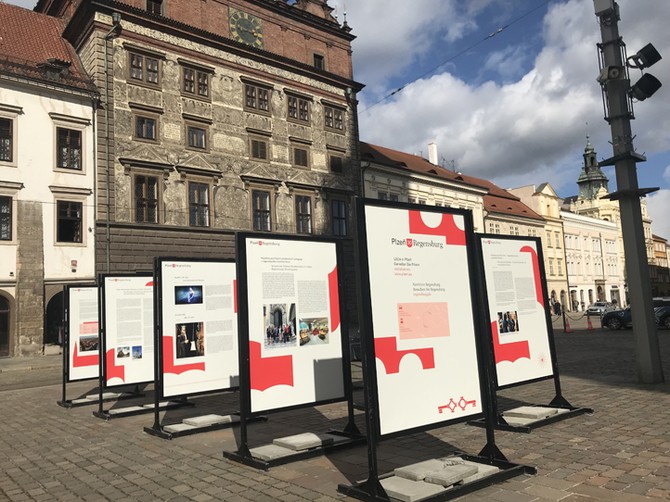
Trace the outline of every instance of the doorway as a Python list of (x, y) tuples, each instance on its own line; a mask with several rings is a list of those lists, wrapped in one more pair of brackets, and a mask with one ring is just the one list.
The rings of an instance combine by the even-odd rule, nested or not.
[(46, 326), (44, 338), (44, 344), (62, 345), (62, 339), (63, 328), (63, 292), (61, 291), (52, 297), (50, 301), (48, 302), (46, 312)]
[(0, 295), (0, 356), (9, 356), (10, 338), (10, 304), (8, 299)]

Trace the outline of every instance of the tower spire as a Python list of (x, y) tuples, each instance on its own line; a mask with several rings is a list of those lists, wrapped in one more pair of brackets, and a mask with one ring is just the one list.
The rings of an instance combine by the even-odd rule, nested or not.
[(577, 181), (579, 188), (579, 194), (577, 198), (591, 200), (597, 198), (599, 191), (604, 188), (607, 193), (609, 193), (608, 186), (608, 179), (599, 166), (597, 159), (597, 153), (590, 140), (590, 136), (586, 134), (586, 145), (584, 149), (582, 170)]

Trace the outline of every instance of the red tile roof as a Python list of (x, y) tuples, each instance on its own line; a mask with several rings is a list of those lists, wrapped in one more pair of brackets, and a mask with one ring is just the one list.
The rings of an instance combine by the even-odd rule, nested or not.
[[(37, 80), (67, 87), (73, 87), (88, 91), (96, 91), (94, 84), (85, 71), (73, 47), (61, 36), (64, 26), (60, 19), (19, 7), (0, 2), (0, 73)], [(64, 67), (68, 68), (66, 72), (53, 71)], [(56, 64), (52, 69), (50, 62)]]
[(360, 142), (360, 149), (361, 161), (372, 161), (381, 165), (431, 176), (441, 179), (487, 190), (484, 196), (484, 207), (487, 212), (511, 216), (523, 217), (543, 222), (543, 218), (529, 207), (522, 203), (519, 198), (487, 180), (482, 179), (447, 170), (430, 162), (426, 159), (418, 156), (363, 142)]

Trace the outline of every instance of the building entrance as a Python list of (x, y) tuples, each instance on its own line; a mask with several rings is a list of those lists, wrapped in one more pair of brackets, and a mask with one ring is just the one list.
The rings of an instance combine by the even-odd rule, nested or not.
[(0, 298), (0, 356), (9, 356), (10, 322), (10, 307), (9, 300), (1, 295)]

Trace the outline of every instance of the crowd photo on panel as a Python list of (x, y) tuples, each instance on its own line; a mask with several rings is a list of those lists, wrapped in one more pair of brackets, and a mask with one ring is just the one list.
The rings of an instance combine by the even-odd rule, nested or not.
[(517, 311), (508, 311), (504, 312), (498, 312), (498, 324), (500, 333), (506, 333), (515, 332), (519, 331), (519, 324), (518, 320)]

